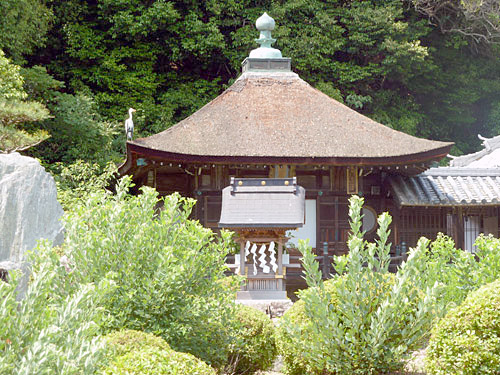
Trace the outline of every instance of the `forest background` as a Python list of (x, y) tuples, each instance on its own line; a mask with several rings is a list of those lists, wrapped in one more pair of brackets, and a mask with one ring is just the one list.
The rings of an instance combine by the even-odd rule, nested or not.
[(256, 45), (255, 21), (265, 10), (276, 20), (275, 47), (281, 49), (284, 56), (291, 57), (293, 70), (309, 83), (333, 98), (388, 126), (416, 136), (457, 143), (452, 152), (456, 155), (475, 151), (481, 146), (477, 134), (490, 137), (500, 134), (500, 6), (496, 0), (333, 0), (329, 1), (309, 0), (256, 1), (242, 0), (173, 1), (159, 0), (1, 0), (0, 8), (0, 150), (23, 150), (41, 160), (53, 173), (79, 175), (82, 169), (94, 175), (101, 173), (109, 162), (119, 162), (124, 159), (125, 137), (123, 125), (129, 106), (138, 109), (134, 118), (136, 137), (157, 133), (178, 122), (217, 96), (238, 77), (243, 60)]

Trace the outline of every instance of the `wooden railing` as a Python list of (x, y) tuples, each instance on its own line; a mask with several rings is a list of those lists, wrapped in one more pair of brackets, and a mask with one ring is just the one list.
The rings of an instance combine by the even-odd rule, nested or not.
[[(287, 264), (283, 264), (285, 276), (289, 278), (298, 278), (304, 276), (304, 272), (301, 261), (302, 256), (296, 255), (290, 255), (289, 258), (290, 262)], [(335, 272), (332, 266), (333, 260), (333, 255), (320, 255), (315, 258), (320, 264), (320, 268), (324, 279), (331, 278), (331, 274)], [(402, 255), (392, 256), (390, 259), (389, 272), (396, 272), (398, 268), (407, 258), (407, 254)], [(235, 272), (238, 266), (234, 264), (234, 256), (229, 256), (227, 259), (227, 265), (232, 272)]]

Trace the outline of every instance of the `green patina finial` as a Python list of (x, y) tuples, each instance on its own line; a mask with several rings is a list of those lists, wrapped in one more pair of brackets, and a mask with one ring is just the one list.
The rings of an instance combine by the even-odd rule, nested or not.
[(276, 40), (271, 37), (271, 31), (274, 30), (275, 24), (274, 19), (270, 17), (266, 12), (262, 16), (257, 19), (256, 24), (257, 29), (260, 33), (259, 39), (256, 39), (256, 42), (260, 44), (260, 47), (251, 51), (249, 57), (252, 58), (283, 58), (280, 50), (270, 47)]

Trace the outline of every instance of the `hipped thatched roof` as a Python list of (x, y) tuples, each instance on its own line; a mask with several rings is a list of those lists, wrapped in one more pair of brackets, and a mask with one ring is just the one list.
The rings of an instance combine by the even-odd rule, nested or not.
[(158, 134), (128, 143), (129, 150), (141, 154), (178, 160), (207, 162), (236, 162), (317, 163), (363, 165), (411, 163), (440, 159), (448, 153), (452, 143), (427, 140), (413, 137), (380, 124), (360, 114), (317, 90), (291, 72), (245, 72), (230, 88), (195, 113), (168, 129)]

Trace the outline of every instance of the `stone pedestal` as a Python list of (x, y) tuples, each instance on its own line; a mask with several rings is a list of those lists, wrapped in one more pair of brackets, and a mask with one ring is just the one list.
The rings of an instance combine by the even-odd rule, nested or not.
[(271, 316), (271, 318), (281, 317), (287, 310), (293, 306), (293, 303), (288, 299), (273, 300), (269, 299), (237, 299), (236, 302), (242, 304), (249, 306), (262, 311)]

